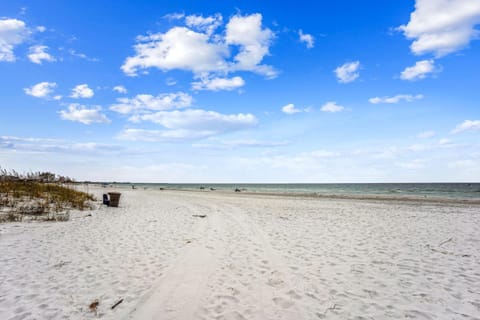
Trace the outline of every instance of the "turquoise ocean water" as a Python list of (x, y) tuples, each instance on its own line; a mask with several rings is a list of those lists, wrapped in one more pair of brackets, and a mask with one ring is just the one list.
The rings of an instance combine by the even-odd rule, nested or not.
[(134, 183), (136, 184), (122, 183), (122, 187), (130, 188), (133, 184), (136, 188), (182, 190), (224, 191), (233, 191), (237, 188), (243, 192), (291, 194), (307, 194), (324, 196), (333, 195), (342, 196), (357, 195), (405, 196), (426, 197), (480, 199), (480, 183), (360, 183), (324, 184), (172, 184)]

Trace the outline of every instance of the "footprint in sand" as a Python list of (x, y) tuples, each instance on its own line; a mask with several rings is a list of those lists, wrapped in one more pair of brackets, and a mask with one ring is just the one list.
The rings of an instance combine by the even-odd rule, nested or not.
[(273, 298), (273, 302), (274, 301), (276, 305), (278, 305), (283, 308), (286, 309), (291, 307), (295, 303), (291, 300), (288, 300), (284, 298), (280, 297), (277, 297)]

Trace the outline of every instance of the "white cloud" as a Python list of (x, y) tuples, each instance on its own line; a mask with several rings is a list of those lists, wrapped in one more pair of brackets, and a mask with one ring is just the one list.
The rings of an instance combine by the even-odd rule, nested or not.
[(423, 79), (429, 74), (435, 71), (435, 69), (434, 60), (423, 60), (421, 61), (417, 61), (415, 65), (411, 67), (407, 67), (404, 71), (401, 72), (400, 78), (403, 80), (407, 80), (412, 81), (416, 80)]
[(334, 71), (336, 75), (338, 82), (343, 83), (347, 83), (352, 82), (355, 80), (359, 77), (359, 73), (358, 71), (360, 67), (360, 63), (359, 61), (356, 61), (352, 62), (348, 62), (336, 68)]
[(42, 33), (46, 31), (47, 30), (45, 26), (37, 26), (36, 29), (37, 31)]
[(29, 32), (24, 22), (20, 20), (14, 19), (0, 19), (0, 61), (12, 62), (16, 60), (14, 53), (14, 48), (18, 45), (22, 43), (28, 36)]
[(171, 111), (164, 111), (136, 116), (134, 120), (150, 121), (161, 125), (166, 128), (175, 130), (180, 129), (200, 131), (210, 131), (214, 133), (233, 131), (250, 127), (256, 125), (257, 120), (253, 114), (223, 114), (213, 111), (207, 111), (199, 109), (189, 109), (182, 111), (177, 110)]
[(287, 114), (291, 114), (298, 113), (302, 112), (302, 110), (295, 107), (294, 104), (286, 104), (288, 105), (283, 106), (281, 110), (285, 113)]
[(118, 137), (119, 139), (137, 141), (167, 141), (184, 140), (201, 139), (224, 133), (245, 129), (256, 125), (257, 120), (252, 114), (221, 114), (217, 112), (197, 109), (190, 109), (183, 111), (162, 111), (155, 113), (135, 116), (137, 121), (150, 121), (161, 125), (166, 129), (162, 130), (128, 129), (124, 130)]
[(164, 18), (171, 21), (176, 20), (180, 20), (184, 18), (185, 16), (185, 14), (183, 13), (171, 13), (163, 16), (163, 18)]
[(198, 74), (209, 72), (227, 70), (227, 65), (225, 58), (229, 54), (227, 46), (221, 43), (217, 43), (211, 42), (208, 35), (204, 33), (199, 33), (185, 27), (174, 27), (163, 34), (159, 33), (144, 37), (138, 37), (139, 43), (134, 46), (136, 55), (132, 57), (128, 57), (121, 68), (128, 75), (132, 76), (136, 75), (139, 69), (146, 69), (154, 67), (158, 68), (164, 71), (175, 69), (188, 70)]
[(46, 51), (49, 49), (48, 46), (41, 45), (37, 45), (29, 48), (29, 52), (28, 57), (31, 62), (38, 64), (42, 64), (42, 61), (46, 61), (51, 62), (56, 61), (56, 59)]
[[(191, 71), (198, 77), (212, 74), (224, 74), (236, 71), (250, 71), (262, 74), (268, 77), (275, 77), (277, 73), (271, 66), (260, 64), (264, 57), (269, 54), (269, 47), (274, 36), (273, 32), (267, 28), (262, 28), (262, 16), (258, 14), (243, 16), (236, 15), (231, 18), (225, 28), (225, 32), (214, 32), (222, 23), (221, 14), (208, 17), (196, 16), (186, 16), (185, 21), (187, 26), (177, 26), (170, 29), (166, 32), (137, 37), (137, 43), (134, 47), (135, 55), (127, 58), (121, 68), (127, 75), (134, 76), (142, 69), (157, 68), (166, 71), (177, 69)], [(230, 48), (238, 49), (238, 53), (230, 60)]]
[(370, 98), (369, 101), (370, 103), (375, 104), (385, 103), (390, 104), (395, 104), (401, 101), (412, 102), (415, 100), (419, 100), (424, 98), (424, 96), (420, 94), (416, 95), (404, 94), (401, 94), (390, 97), (378, 97)]
[(453, 131), (452, 129), (452, 133), (455, 134), (466, 131), (475, 131), (480, 130), (480, 120), (465, 120), (465, 121), (458, 125), (457, 126)]
[(311, 49), (312, 48), (314, 47), (314, 43), (315, 41), (314, 37), (310, 34), (304, 34), (302, 30), (299, 30), (299, 37), (300, 41), (305, 43), (307, 48)]
[(423, 139), (427, 139), (435, 136), (436, 134), (436, 132), (434, 131), (425, 131), (420, 133), (416, 136), (419, 138)]
[(277, 72), (270, 66), (260, 64), (264, 57), (269, 54), (269, 47), (274, 37), (274, 33), (268, 28), (262, 28), (262, 15), (257, 13), (245, 16), (237, 15), (233, 16), (229, 21), (226, 27), (226, 33), (225, 40), (227, 44), (234, 45), (239, 45), (240, 49), (238, 53), (234, 58), (236, 64), (232, 66), (233, 70), (253, 71), (264, 75), (270, 78), (277, 77)]
[(78, 122), (85, 124), (100, 123), (110, 123), (111, 121), (107, 118), (105, 114), (101, 113), (101, 107), (97, 107), (89, 109), (79, 104), (70, 104), (67, 110), (62, 110), (59, 112), (61, 119), (66, 120)]
[(419, 55), (432, 52), (439, 57), (459, 50), (468, 45), (471, 40), (478, 38), (479, 32), (475, 27), (480, 21), (480, 1), (476, 0), (416, 0), (415, 11), (411, 13), (410, 20), (407, 25), (403, 25), (399, 27), (407, 38), (414, 40), (410, 47), (413, 53)]
[(172, 86), (173, 86), (177, 84), (177, 81), (173, 78), (169, 77), (171, 78), (167, 78), (165, 82), (167, 84), (165, 85)]
[(207, 90), (214, 91), (225, 90), (230, 91), (241, 87), (245, 85), (245, 81), (240, 76), (236, 76), (231, 78), (209, 78), (205, 77), (201, 78), (201, 80), (196, 82), (192, 82), (192, 90)]
[(54, 91), (54, 88), (58, 85), (54, 82), (41, 82), (29, 88), (24, 88), (25, 93), (28, 95), (39, 98), (48, 98), (50, 94)]
[(151, 111), (161, 111), (173, 109), (189, 107), (192, 105), (193, 99), (189, 94), (181, 92), (176, 93), (160, 94), (156, 96), (145, 94), (136, 95), (134, 98), (117, 98), (118, 103), (111, 106), (110, 109), (116, 112), (124, 114)]
[(92, 89), (88, 87), (88, 84), (79, 84), (73, 88), (70, 97), (75, 98), (89, 98), (93, 97), (94, 93)]
[(124, 94), (128, 93), (127, 92), (127, 90), (124, 86), (120, 85), (118, 85), (114, 87), (113, 88), (112, 90), (119, 93)]
[(186, 25), (192, 28), (195, 28), (206, 33), (206, 34), (211, 35), (222, 23), (223, 19), (222, 15), (217, 13), (216, 15), (210, 16), (205, 17), (197, 15), (190, 15), (185, 17), (185, 21)]
[(71, 55), (78, 58), (84, 59), (88, 61), (94, 62), (98, 62), (100, 60), (97, 58), (93, 57), (93, 58), (88, 56), (85, 54), (77, 51), (73, 49), (69, 49), (68, 52)]
[(326, 112), (332, 112), (330, 113), (340, 112), (346, 109), (342, 106), (333, 101), (330, 101), (326, 103), (321, 107), (321, 111)]

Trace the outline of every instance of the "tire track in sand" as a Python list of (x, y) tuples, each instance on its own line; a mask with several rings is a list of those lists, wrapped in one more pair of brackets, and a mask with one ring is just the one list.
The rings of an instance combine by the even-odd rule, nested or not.
[(201, 197), (192, 196), (188, 201), (193, 214), (206, 214), (207, 218), (199, 219), (198, 226), (190, 244), (167, 270), (151, 292), (143, 300), (137, 309), (130, 313), (126, 319), (163, 319), (167, 320), (212, 319), (266, 319), (292, 320), (303, 318), (296, 303), (301, 297), (291, 289), (281, 261), (252, 220), (248, 219), (248, 214), (236, 206), (227, 204), (224, 200), (209, 199), (209, 204)]

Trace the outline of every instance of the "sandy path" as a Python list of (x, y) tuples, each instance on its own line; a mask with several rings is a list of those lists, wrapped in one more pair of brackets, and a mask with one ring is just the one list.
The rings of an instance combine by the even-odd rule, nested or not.
[[(195, 214), (207, 214), (206, 218), (199, 218), (201, 223), (193, 235), (189, 248), (185, 250), (163, 275), (152, 291), (134, 312), (129, 315), (127, 319), (303, 319), (294, 303), (298, 296), (290, 287), (280, 257), (276, 255), (255, 223), (238, 207), (229, 205), (221, 201), (210, 201), (208, 206), (199, 210), (200, 204), (195, 205)], [(195, 201), (189, 199), (190, 204)]]

